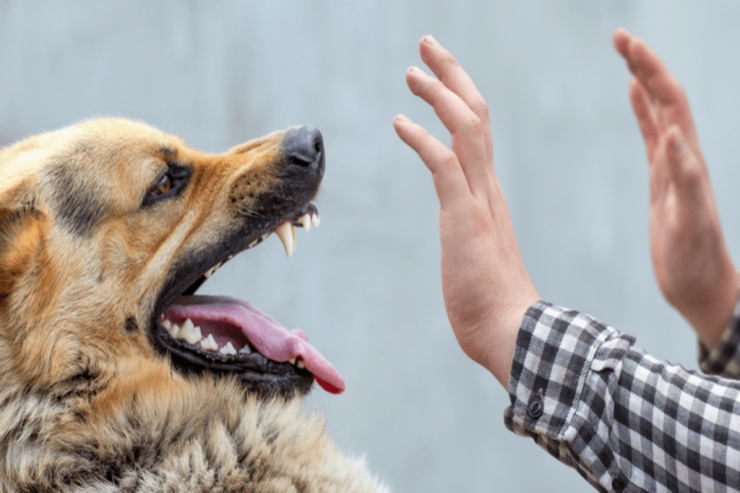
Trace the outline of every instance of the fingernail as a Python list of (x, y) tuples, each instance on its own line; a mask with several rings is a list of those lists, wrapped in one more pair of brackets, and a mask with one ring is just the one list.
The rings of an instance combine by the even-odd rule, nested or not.
[(401, 114), (400, 114), (395, 117), (395, 119), (396, 121), (402, 123), (406, 123), (410, 121), (405, 115)]
[(439, 44), (436, 40), (432, 35), (428, 35), (424, 37), (424, 41), (431, 46), (439, 46)]

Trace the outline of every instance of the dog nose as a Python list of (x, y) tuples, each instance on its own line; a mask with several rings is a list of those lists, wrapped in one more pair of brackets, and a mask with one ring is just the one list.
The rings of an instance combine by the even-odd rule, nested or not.
[(301, 167), (323, 176), (325, 156), (322, 134), (318, 129), (311, 127), (301, 126), (289, 129), (285, 134), (282, 141), (282, 145), (289, 164)]

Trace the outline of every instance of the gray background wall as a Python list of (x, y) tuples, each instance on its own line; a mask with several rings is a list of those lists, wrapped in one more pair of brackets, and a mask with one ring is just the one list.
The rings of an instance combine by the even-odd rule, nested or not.
[(659, 52), (688, 90), (733, 258), (740, 259), (740, 207), (735, 189), (740, 179), (740, 90), (740, 2), (546, 0), (519, 1), (415, 0), (210, 2), (140, 1), (127, 2), (0, 1), (0, 142), (5, 143), (94, 116), (118, 115), (140, 119), (184, 137), (193, 146), (217, 153), (248, 139), (295, 124), (312, 124), (323, 130), (329, 163), (319, 203), (323, 225), (307, 235), (298, 230), (298, 252), (288, 261), (276, 237), (239, 258), (207, 283), (202, 291), (246, 298), (291, 328), (300, 327), (345, 376), (349, 390), (340, 397), (315, 390), (307, 400), (328, 415), (328, 429), (347, 452), (367, 454), (371, 468), (397, 492), (500, 491), (593, 491), (582, 479), (529, 441), (506, 432), (501, 416), (509, 398), (491, 375), (465, 358), (454, 339), (444, 312), (440, 285), (436, 198), (427, 168), (394, 135), (391, 118), (402, 111), (446, 141), (450, 140), (430, 109), (407, 92), (403, 71), (419, 61), (416, 42), (429, 32), (452, 51), (469, 72), (490, 105), (497, 169), (511, 210), (523, 256), (540, 294), (549, 301), (582, 310), (638, 338), (638, 343), (654, 355), (695, 369), (695, 341), (689, 326), (664, 303), (653, 277), (648, 250), (647, 168), (642, 145), (627, 99), (628, 73), (609, 43), (612, 30), (622, 25), (643, 37)]

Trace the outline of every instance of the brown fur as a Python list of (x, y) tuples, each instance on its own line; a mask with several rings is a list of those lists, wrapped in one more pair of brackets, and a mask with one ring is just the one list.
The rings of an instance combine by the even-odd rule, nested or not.
[[(142, 124), (123, 120), (96, 120), (26, 140), (0, 151), (0, 491), (132, 491), (367, 492), (383, 490), (324, 434), (322, 418), (304, 413), (298, 399), (257, 397), (231, 377), (206, 373), (196, 376), (180, 373), (153, 344), (149, 332), (153, 310), (174, 266), (229, 238), (262, 197), (281, 186), (279, 169), (281, 131), (234, 148), (220, 156), (189, 149), (182, 140)], [(170, 161), (190, 168), (191, 180), (177, 198), (142, 208), (143, 197)]]

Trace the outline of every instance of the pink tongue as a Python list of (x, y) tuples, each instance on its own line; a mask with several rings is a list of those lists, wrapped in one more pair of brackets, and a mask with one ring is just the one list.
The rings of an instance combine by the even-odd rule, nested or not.
[(195, 296), (180, 296), (165, 314), (165, 318), (198, 319), (225, 322), (239, 327), (250, 342), (262, 355), (273, 361), (285, 362), (293, 358), (301, 357), (307, 370), (313, 374), (320, 386), (330, 393), (340, 394), (345, 390), (344, 380), (334, 367), (312, 346), (308, 343), (305, 333), (298, 329), (289, 331), (269, 316), (261, 312), (247, 302), (227, 297), (195, 295)]

